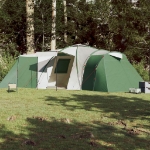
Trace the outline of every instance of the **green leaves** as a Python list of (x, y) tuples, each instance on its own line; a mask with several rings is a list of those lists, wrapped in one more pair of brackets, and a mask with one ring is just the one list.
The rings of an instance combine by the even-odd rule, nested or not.
[[(109, 25), (110, 29), (114, 34), (113, 33), (114, 44), (114, 48), (112, 48), (127, 54), (129, 59), (132, 60), (140, 61), (146, 57), (144, 56), (148, 55), (148, 53), (149, 45), (148, 47), (149, 39), (146, 37), (148, 36), (149, 20), (149, 8), (148, 1), (146, 0), (143, 1), (139, 0), (138, 3), (130, 3), (126, 1), (113, 0), (112, 2), (112, 6), (113, 10), (112, 11), (112, 15), (110, 16)], [(122, 43), (124, 39), (126, 41), (124, 46), (123, 47)], [(148, 63), (148, 58), (146, 58), (146, 63)]]
[[(114, 0), (110, 1), (102, 0), (95, 1), (95, 4), (87, 3), (83, 0), (78, 1), (76, 0), (66, 0), (67, 4), (67, 24), (64, 23), (64, 8), (62, 0), (57, 0), (57, 7), (56, 28), (57, 48), (61, 48), (72, 45), (78, 43), (85, 44), (85, 43), (98, 48), (103, 49), (119, 51), (126, 53), (130, 59), (134, 59), (138, 61), (142, 60), (148, 54), (147, 50), (149, 47), (150, 40), (148, 32), (150, 29), (150, 9), (149, 0), (140, 0), (135, 5), (127, 0)], [(22, 53), (26, 52), (26, 18), (25, 1), (21, 0), (15, 0), (15, 4), (13, 0), (6, 0), (5, 3), (1, 4), (0, 15), (0, 24), (1, 28), (0, 35), (4, 32), (7, 37), (11, 42), (16, 44), (16, 51)], [(50, 48), (51, 32), (51, 28), (52, 21), (51, 17), (52, 13), (52, 1), (48, 0), (36, 0), (34, 7), (34, 30), (36, 52), (37, 51), (48, 50), (46, 49)], [(64, 42), (64, 32), (67, 31), (67, 43)], [(141, 53), (140, 58), (137, 54)]]

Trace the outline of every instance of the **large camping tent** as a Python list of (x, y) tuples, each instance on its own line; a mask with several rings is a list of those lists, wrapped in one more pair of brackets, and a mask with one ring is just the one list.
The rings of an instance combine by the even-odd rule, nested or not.
[(144, 81), (134, 68), (129, 62), (125, 55), (121, 53), (117, 52), (111, 52), (104, 55), (101, 55), (98, 50), (97, 52), (93, 53), (90, 58), (89, 58), (85, 67), (82, 85), (82, 89), (85, 90), (101, 91), (108, 92), (128, 91), (130, 87), (131, 88), (138, 88), (139, 86), (139, 81)]
[(0, 84), (0, 88), (7, 88), (8, 83), (16, 83), (18, 87), (35, 88), (42, 89), (50, 88), (61, 87), (65, 88), (69, 90), (81, 90), (81, 89), (85, 90), (106, 91), (127, 91), (131, 87), (138, 87), (138, 82), (142, 80), (142, 79), (136, 71), (128, 61), (125, 55), (115, 52), (111, 52), (104, 50), (100, 50), (87, 46), (78, 44), (56, 51), (42, 52), (38, 52), (34, 54), (24, 55), (19, 56), (14, 65)]
[[(94, 52), (99, 50), (88, 46), (77, 44), (58, 51), (40, 52), (34, 53), (36, 54), (23, 55), (19, 56), (16, 62), (12, 68), (0, 84), (0, 88), (7, 88), (9, 82), (10, 83), (16, 83), (18, 87), (34, 88), (43, 89), (50, 88), (54, 88), (57, 84), (57, 86), (62, 87), (69, 89), (75, 90), (79, 90), (81, 89), (83, 72), (84, 72), (83, 68), (90, 55)], [(108, 51), (102, 51), (102, 53), (106, 53)]]

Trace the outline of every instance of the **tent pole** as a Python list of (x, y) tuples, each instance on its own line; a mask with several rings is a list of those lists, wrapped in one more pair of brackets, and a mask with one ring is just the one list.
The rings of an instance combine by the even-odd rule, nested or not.
[(18, 74), (19, 62), (19, 58), (18, 56), (17, 65), (17, 93), (18, 91)]
[(57, 54), (56, 56), (56, 92), (57, 90)]
[[(148, 54), (148, 65), (149, 67), (148, 66), (149, 72), (149, 83), (150, 81), (150, 47), (149, 45)], [(150, 38), (150, 27), (148, 23), (148, 31), (147, 31)]]
[(150, 46), (149, 48), (149, 83), (150, 81)]

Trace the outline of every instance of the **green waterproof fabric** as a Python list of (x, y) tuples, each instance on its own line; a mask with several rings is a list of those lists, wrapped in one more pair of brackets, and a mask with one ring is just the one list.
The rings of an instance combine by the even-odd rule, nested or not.
[(94, 87), (94, 91), (105, 91), (103, 92), (108, 91), (107, 80), (107, 76), (106, 72), (105, 68), (106, 70), (105, 66), (105, 62), (104, 58), (102, 59), (101, 60), (98, 65), (96, 72), (96, 77), (95, 81), (96, 79)]
[[(84, 70), (82, 89), (85, 90), (90, 90), (108, 92), (125, 92), (129, 91), (129, 88), (138, 88), (139, 84), (140, 81), (144, 81), (143, 80), (141, 77), (130, 63), (124, 54), (122, 54), (124, 58), (120, 59), (109, 55), (110, 54), (105, 54), (104, 56), (98, 55), (100, 56), (93, 55), (90, 57), (85, 67), (85, 72)], [(96, 72), (92, 72), (96, 67), (97, 66)]]
[[(121, 59), (118, 59), (112, 56), (108, 55), (106, 55), (104, 59), (105, 63), (105, 72), (107, 77), (106, 77), (108, 89), (108, 92), (113, 92), (124, 91), (128, 91), (129, 89), (132, 85), (130, 82), (128, 77), (126, 73), (128, 68), (124, 67), (126, 68), (122, 67), (122, 66), (121, 62), (125, 60)], [(131, 72), (130, 74), (132, 75)], [(138, 84), (138, 81), (137, 82)]]
[(36, 57), (24, 57), (20, 56), (11, 69), (5, 77), (0, 84), (0, 88), (7, 88), (9, 83), (12, 83), (17, 84), (17, 87), (32, 88), (36, 88), (37, 86), (37, 66), (38, 58)]
[(85, 68), (83, 77), (82, 88), (84, 90), (93, 90), (95, 82), (95, 80), (96, 70), (97, 66), (102, 58), (102, 56), (98, 55), (94, 56), (91, 56), (87, 62)]
[(122, 68), (124, 69), (126, 76), (127, 76), (131, 86), (129, 87), (133, 88), (131, 87), (135, 88), (139, 88), (139, 81), (143, 81), (142, 77), (140, 76), (136, 70), (130, 63), (127, 59), (126, 56), (121, 62)]
[(67, 73), (68, 72), (69, 62), (70, 64), (70, 59), (59, 59), (57, 63), (57, 65), (55, 69), (55, 73)]
[(17, 67), (18, 61), (17, 59), (13, 66), (5, 77), (0, 83), (0, 88), (7, 88), (9, 83), (17, 84)]
[(37, 86), (37, 70), (38, 58), (36, 57), (21, 57), (20, 55), (19, 59), (18, 70), (18, 87), (31, 88), (36, 88)]

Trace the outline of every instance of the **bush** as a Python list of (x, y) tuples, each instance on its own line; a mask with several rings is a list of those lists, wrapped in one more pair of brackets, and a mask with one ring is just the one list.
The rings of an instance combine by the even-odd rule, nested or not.
[(149, 73), (148, 69), (146, 69), (145, 65), (146, 67), (145, 63), (146, 64), (144, 60), (140, 61), (142, 62), (133, 62), (133, 65), (134, 67), (141, 76), (142, 77), (144, 81), (148, 81), (149, 79)]
[(15, 60), (14, 59), (9, 53), (2, 53), (0, 56), (0, 82), (1, 82), (10, 69), (14, 63)]

